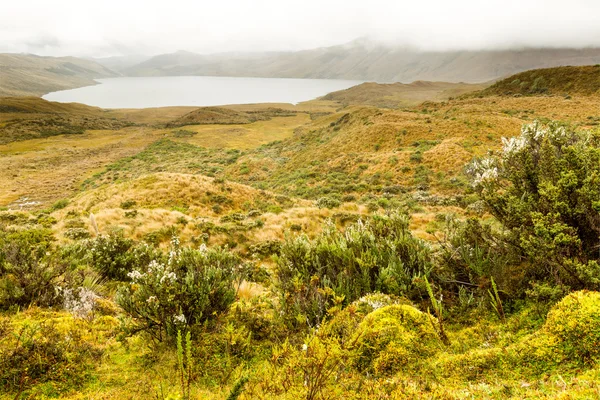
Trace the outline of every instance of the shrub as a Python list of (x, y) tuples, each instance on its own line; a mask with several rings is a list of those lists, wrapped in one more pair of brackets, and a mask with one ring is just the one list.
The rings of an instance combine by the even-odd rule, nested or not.
[(28, 393), (32, 386), (42, 384), (48, 384), (54, 397), (58, 397), (59, 394), (80, 387), (91, 378), (91, 373), (93, 369), (92, 362), (100, 357), (101, 352), (98, 348), (83, 340), (78, 330), (74, 328), (66, 332), (62, 332), (52, 323), (25, 324), (20, 329), (14, 329), (4, 321), (4, 328), (0, 330), (0, 391), (4, 393), (20, 393), (14, 398), (39, 398), (33, 393)]
[(230, 252), (219, 249), (207, 249), (204, 245), (199, 251), (187, 248), (179, 249), (175, 240), (175, 246), (170, 253), (167, 262), (152, 261), (148, 265), (132, 271), (128, 274), (132, 283), (122, 285), (118, 291), (117, 302), (123, 309), (129, 318), (124, 328), (127, 333), (146, 332), (159, 341), (175, 337), (178, 330), (184, 330), (195, 325), (211, 319), (228, 308), (235, 299), (234, 281), (240, 278), (239, 270), (240, 259)]
[(118, 232), (114, 232), (108, 235), (101, 235), (96, 238), (82, 242), (82, 248), (85, 253), (84, 259), (88, 262), (91, 267), (100, 273), (103, 277), (115, 280), (124, 281), (128, 280), (128, 273), (134, 269), (142, 265), (148, 265), (151, 261), (159, 258), (160, 254), (156, 249), (145, 243), (137, 244), (132, 240), (124, 237), (122, 233)]
[(566, 296), (563, 300), (554, 306), (549, 313), (543, 330), (559, 339), (558, 346), (569, 360), (577, 360), (590, 363), (600, 358), (600, 292), (579, 291)]
[(338, 207), (342, 204), (341, 203), (340, 201), (334, 198), (328, 197), (321, 197), (323, 198), (319, 198), (316, 202), (316, 206), (319, 208), (327, 208), (329, 209)]
[(391, 374), (405, 367), (414, 367), (424, 359), (432, 355), (440, 349), (441, 343), (432, 324), (432, 316), (424, 313), (409, 305), (390, 305), (378, 309), (367, 315), (359, 325), (355, 333), (358, 355), (354, 361), (357, 368), (362, 371), (386, 375)]
[(472, 183), (492, 213), (503, 225), (510, 235), (509, 242), (517, 245), (530, 262), (523, 275), (524, 282), (553, 279), (559, 285), (579, 289), (584, 288), (595, 289), (600, 288), (600, 255), (598, 251), (598, 239), (600, 235), (600, 134), (591, 132), (575, 130), (555, 122), (546, 126), (536, 123), (523, 126), (520, 137), (503, 139), (503, 150), (499, 157), (491, 157), (476, 161), (469, 166), (468, 171), (472, 178)]
[(5, 310), (10, 308), (27, 306), (33, 304), (49, 306), (57, 302), (54, 290), (54, 285), (67, 269), (66, 263), (54, 255), (52, 243), (54, 239), (50, 231), (37, 229), (12, 231), (4, 231), (0, 229), (0, 308)]
[(287, 322), (293, 326), (307, 325), (314, 326), (320, 322), (330, 307), (337, 303), (348, 304), (367, 293), (378, 291), (385, 293), (412, 296), (416, 289), (413, 285), (413, 278), (429, 274), (431, 267), (429, 247), (421, 240), (413, 237), (408, 229), (409, 217), (403, 214), (393, 213), (386, 216), (375, 216), (365, 222), (360, 221), (348, 227), (345, 232), (341, 232), (330, 222), (321, 234), (311, 241), (304, 235), (288, 240), (283, 244), (280, 255), (276, 259), (275, 273), (277, 278), (276, 287), (280, 297), (280, 305)]
[(57, 201), (51, 206), (51, 210), (54, 211), (59, 210), (64, 208), (69, 205), (69, 200), (67, 199), (62, 199)]

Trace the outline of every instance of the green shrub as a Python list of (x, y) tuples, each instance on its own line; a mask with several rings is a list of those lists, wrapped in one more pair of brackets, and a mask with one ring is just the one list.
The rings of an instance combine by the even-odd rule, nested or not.
[(319, 208), (327, 208), (329, 209), (338, 207), (342, 204), (341, 203), (340, 201), (334, 198), (328, 197), (321, 197), (323, 198), (319, 198), (316, 202), (316, 206)]
[(67, 269), (67, 264), (55, 254), (52, 244), (54, 240), (52, 233), (48, 230), (33, 229), (29, 230), (9, 230), (3, 231), (0, 227), (0, 309), (5, 310), (11, 308), (28, 306), (32, 304), (50, 306), (57, 302), (54, 286)]
[(354, 360), (356, 366), (359, 370), (384, 375), (392, 374), (401, 369), (412, 368), (440, 349), (441, 343), (436, 332), (433, 328), (431, 315), (426, 314), (409, 305), (390, 305), (378, 309), (367, 315), (359, 325), (355, 333), (358, 355)]
[(219, 249), (207, 249), (204, 245), (199, 251), (187, 248), (179, 249), (176, 240), (167, 262), (153, 261), (132, 271), (128, 275), (132, 282), (120, 286), (117, 296), (117, 301), (129, 318), (124, 327), (126, 333), (145, 332), (158, 341), (175, 338), (178, 330), (184, 330), (211, 319), (228, 309), (235, 299), (234, 281), (239, 279), (240, 275), (239, 269), (240, 261), (238, 257), (227, 251)]
[(62, 199), (57, 201), (51, 206), (51, 210), (54, 211), (59, 210), (64, 208), (69, 204), (69, 200), (67, 199)]
[(122, 233), (118, 232), (114, 232), (108, 235), (101, 235), (96, 238), (86, 241), (82, 243), (82, 249), (84, 252), (84, 260), (103, 277), (115, 280), (124, 281), (128, 280), (127, 274), (135, 268), (144, 265), (148, 265), (151, 261), (160, 257), (159, 252), (151, 246), (145, 243), (137, 244), (132, 240), (124, 237)]
[(80, 331), (76, 329), (72, 329), (67, 332), (62, 332), (52, 323), (45, 323), (25, 324), (19, 329), (13, 329), (5, 320), (0, 322), (0, 341), (0, 391), (4, 393), (19, 393), (15, 398), (39, 398), (35, 393), (29, 393), (33, 385), (47, 384), (54, 397), (80, 387), (91, 379), (93, 370), (93, 361), (97, 361), (103, 353), (98, 348), (82, 339)]
[(529, 263), (523, 272), (522, 283), (553, 280), (556, 284), (577, 289), (600, 289), (600, 255), (597, 248), (600, 235), (600, 136), (597, 132), (579, 131), (554, 122), (544, 126), (536, 122), (523, 126), (520, 137), (505, 139), (501, 156), (476, 161), (470, 165), (467, 172), (471, 175), (473, 185), (492, 213), (508, 231), (508, 242), (516, 244)]
[(277, 278), (276, 287), (280, 297), (280, 305), (284, 317), (291, 326), (316, 326), (334, 304), (348, 304), (368, 293), (378, 291), (385, 293), (410, 296), (416, 294), (412, 278), (428, 275), (431, 269), (430, 249), (422, 240), (413, 237), (408, 229), (409, 219), (407, 215), (395, 213), (385, 216), (374, 216), (365, 222), (361, 221), (348, 227), (345, 232), (341, 232), (331, 223), (326, 226), (322, 234), (311, 241), (304, 235), (289, 239), (283, 244), (280, 255), (276, 259), (275, 273)]
[(589, 363), (600, 359), (600, 292), (579, 291), (566, 296), (563, 300), (554, 306), (549, 313), (543, 330), (559, 339), (558, 346), (569, 360), (575, 360)]

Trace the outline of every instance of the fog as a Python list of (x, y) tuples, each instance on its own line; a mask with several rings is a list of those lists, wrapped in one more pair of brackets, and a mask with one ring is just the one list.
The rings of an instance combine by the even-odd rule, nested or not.
[(150, 55), (184, 49), (199, 53), (300, 50), (346, 43), (362, 36), (384, 44), (413, 47), (422, 50), (456, 50), (501, 49), (523, 47), (579, 47), (600, 46), (600, 1), (594, 0), (460, 0), (425, 0), (421, 1), (377, 0), (362, 1), (348, 0), (223, 0), (219, 1), (193, 0), (107, 0), (96, 2), (80, 0), (23, 0), (3, 2), (0, 13), (0, 52), (24, 52), (45, 55), (107, 56), (141, 54)]

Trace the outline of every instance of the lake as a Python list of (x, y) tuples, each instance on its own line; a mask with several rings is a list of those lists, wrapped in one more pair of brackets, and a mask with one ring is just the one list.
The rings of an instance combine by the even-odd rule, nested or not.
[(225, 77), (183, 76), (181, 77), (127, 77), (104, 79), (98, 79), (99, 84), (75, 89), (53, 92), (42, 97), (47, 100), (61, 102), (75, 102), (105, 108), (140, 108), (174, 106), (210, 106), (232, 104), (271, 103), (296, 103), (313, 99), (334, 91), (342, 90), (363, 82), (357, 81), (314, 79), (248, 78), (242, 77)]

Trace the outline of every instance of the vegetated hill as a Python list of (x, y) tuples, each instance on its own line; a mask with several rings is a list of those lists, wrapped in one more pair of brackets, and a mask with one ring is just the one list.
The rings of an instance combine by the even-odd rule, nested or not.
[(49, 92), (68, 89), (95, 84), (94, 78), (104, 78), (118, 76), (115, 72), (93, 61), (72, 57), (44, 57), (26, 54), (6, 54), (0, 54), (0, 96), (40, 96)]
[(591, 66), (569, 66), (526, 71), (499, 81), (480, 92), (476, 95), (572, 95), (592, 95), (600, 93), (600, 64)]
[(243, 111), (222, 107), (201, 107), (182, 116), (167, 124), (168, 127), (172, 127), (203, 124), (247, 124), (258, 121), (268, 120), (274, 117), (291, 116), (295, 115), (296, 111), (285, 110), (280, 108), (268, 107), (261, 109)]
[(530, 48), (513, 50), (426, 52), (384, 45), (365, 40), (358, 40), (348, 44), (324, 48), (293, 52), (247, 53), (228, 53), (209, 55), (202, 55), (186, 52), (159, 55), (122, 71), (125, 76), (173, 76), (182, 75), (233, 76), (346, 79), (385, 82), (413, 82), (418, 80), (473, 83), (486, 82), (530, 69), (568, 65), (586, 65), (600, 63), (600, 48), (574, 49), (556, 49)]
[(67, 104), (47, 101), (40, 98), (30, 97), (0, 97), (0, 144), (36, 138), (40, 138), (66, 134), (81, 134), (90, 129), (119, 129), (134, 124), (126, 120), (122, 120), (106, 115), (105, 111), (99, 108), (87, 106), (82, 104), (72, 103)]
[(418, 81), (408, 84), (398, 83), (386, 84), (382, 84), (370, 82), (365, 83), (343, 90), (330, 93), (320, 99), (327, 100), (336, 101), (345, 106), (352, 105), (368, 105), (383, 108), (394, 108), (417, 105), (425, 101), (441, 101), (464, 94), (469, 92), (481, 90), (487, 86), (486, 84), (476, 84), (437, 82)]
[(125, 56), (117, 56), (98, 58), (91, 58), (89, 59), (115, 72), (119, 73), (123, 70), (148, 60), (151, 56), (137, 55), (127, 55)]

